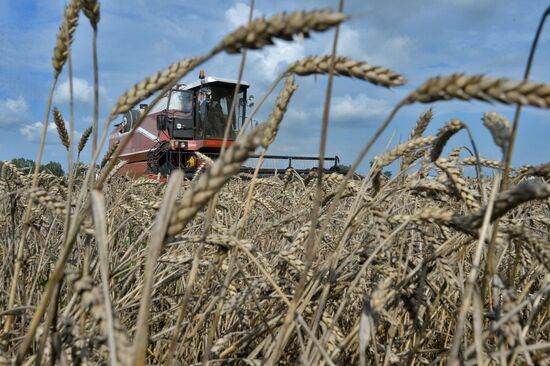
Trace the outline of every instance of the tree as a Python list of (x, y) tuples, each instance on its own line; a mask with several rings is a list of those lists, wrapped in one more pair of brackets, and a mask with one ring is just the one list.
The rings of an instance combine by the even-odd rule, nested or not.
[(347, 173), (351, 167), (350, 165), (343, 165), (339, 164), (341, 165), (336, 165), (329, 170), (339, 172), (343, 174), (347, 174)]
[(44, 165), (43, 168), (45, 171), (59, 177), (65, 175), (65, 173), (60, 163), (58, 162), (50, 161), (50, 162)]
[(24, 173), (26, 174), (30, 174), (34, 172), (35, 163), (34, 161), (30, 159), (20, 158), (16, 158), (11, 161), (12, 165), (13, 164), (20, 170)]
[[(22, 173), (26, 174), (30, 174), (34, 173), (35, 163), (32, 159), (18, 158), (14, 158), (16, 159), (12, 159), (11, 163), (15, 165)], [(50, 161), (50, 162), (41, 166), (41, 171), (45, 171), (56, 176), (61, 176), (66, 175), (60, 163), (58, 162)]]

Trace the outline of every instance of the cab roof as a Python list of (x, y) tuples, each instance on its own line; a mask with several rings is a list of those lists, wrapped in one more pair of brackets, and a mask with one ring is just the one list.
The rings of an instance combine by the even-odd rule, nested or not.
[[(233, 85), (237, 84), (237, 80), (217, 77), (208, 76), (204, 80), (204, 86), (209, 84), (213, 86), (218, 85)], [(201, 86), (201, 80), (188, 84), (184, 84), (182, 90), (191, 90), (197, 88)], [(240, 85), (240, 89), (243, 90), (247, 89), (251, 85), (247, 82), (241, 79)]]

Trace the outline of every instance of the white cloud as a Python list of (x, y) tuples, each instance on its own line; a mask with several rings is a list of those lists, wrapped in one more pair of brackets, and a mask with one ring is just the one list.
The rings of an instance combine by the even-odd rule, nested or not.
[[(338, 54), (357, 59), (367, 61), (372, 64), (380, 65), (388, 67), (394, 67), (409, 66), (411, 62), (416, 58), (418, 46), (414, 40), (406, 36), (398, 34), (391, 36), (384, 32), (372, 27), (360, 32), (359, 30), (346, 26), (342, 26), (338, 46)], [(327, 44), (325, 48), (325, 53), (331, 53), (331, 45)]]
[[(75, 77), (73, 77), (73, 87), (74, 101), (82, 103), (92, 103), (94, 93), (93, 89), (93, 85), (86, 80)], [(61, 104), (70, 102), (70, 91), (69, 82), (70, 81), (66, 80), (60, 84), (59, 84), (54, 95), (54, 103)], [(99, 91), (100, 99), (106, 95), (104, 88), (100, 87)]]
[[(302, 41), (290, 42), (275, 40), (275, 45), (248, 53), (247, 70), (250, 79), (255, 79), (261, 81), (272, 81), (275, 75), (282, 70), (283, 66), (289, 65), (288, 63), (304, 56), (304, 46)], [(225, 11), (224, 16), (226, 22), (227, 30), (232, 30), (247, 23), (250, 10), (249, 5), (243, 2), (239, 2)], [(254, 18), (263, 15), (259, 11), (254, 11)]]
[(294, 107), (290, 107), (285, 114), (284, 118), (289, 120), (290, 122), (295, 123), (302, 123), (308, 121), (311, 117), (308, 113), (302, 110), (298, 110)]
[(25, 120), (28, 116), (29, 111), (28, 109), (28, 105), (24, 97), (20, 96), (15, 99), (8, 98), (4, 100), (0, 100), (0, 127), (20, 123)]
[(341, 97), (335, 97), (332, 102), (331, 111), (331, 115), (334, 120), (341, 121), (349, 120), (350, 122), (360, 120), (367, 122), (373, 119), (378, 119), (384, 117), (389, 111), (392, 108), (387, 100), (371, 98), (361, 92), (360, 94), (353, 96), (347, 94)]
[(249, 53), (251, 73), (253, 77), (263, 81), (272, 81), (276, 75), (280, 72), (291, 62), (304, 57), (305, 53), (304, 46), (301, 42), (293, 42), (275, 41), (275, 46), (266, 48), (258, 52)]
[[(246, 3), (238, 2), (233, 6), (226, 10), (224, 14), (224, 17), (230, 29), (236, 28), (247, 23), (250, 11), (250, 7)], [(259, 12), (254, 9), (253, 16), (254, 18), (263, 15)]]
[[(20, 132), (27, 141), (34, 142), (39, 142), (41, 137), (43, 126), (43, 122), (37, 122), (25, 125), (19, 129)], [(53, 133), (51, 132), (56, 132), (56, 128), (54, 123), (50, 122), (48, 125), (48, 134)]]

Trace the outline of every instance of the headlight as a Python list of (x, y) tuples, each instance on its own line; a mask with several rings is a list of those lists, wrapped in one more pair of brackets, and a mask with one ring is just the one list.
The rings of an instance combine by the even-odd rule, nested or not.
[(176, 126), (177, 129), (181, 129), (182, 128), (182, 124), (178, 123)]

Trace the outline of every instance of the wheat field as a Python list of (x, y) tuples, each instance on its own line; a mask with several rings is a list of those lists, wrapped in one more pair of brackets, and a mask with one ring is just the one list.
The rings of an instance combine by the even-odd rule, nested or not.
[[(407, 82), (404, 76), (385, 67), (333, 55), (310, 56), (289, 65), (273, 82), (257, 109), (278, 84), (284, 84), (266, 122), (249, 128), (215, 162), (203, 157), (202, 171), (189, 180), (176, 170), (166, 182), (142, 179), (130, 180), (115, 174), (125, 163), (118, 158), (127, 140), (99, 156), (113, 120), (151, 96), (149, 108), (181, 78), (221, 52), (242, 53), (241, 76), (246, 52), (272, 45), (274, 39), (293, 40), (293, 36), (335, 30), (349, 17), (340, 12), (313, 10), (254, 19), (224, 37), (208, 54), (187, 57), (127, 88), (100, 129), (96, 97), (94, 125), (74, 142), (74, 124), (54, 108), (53, 115), (61, 143), (68, 150), (69, 175), (59, 178), (39, 169), (47, 128), (46, 118), (34, 174), (27, 174), (8, 162), (3, 162), (0, 177), (0, 364), (117, 365), (251, 364), (360, 365), (442, 364), (447, 365), (507, 364), (550, 365), (550, 192), (549, 165), (510, 167), (511, 158), (521, 107), (549, 108), (550, 84), (521, 80), (461, 73), (431, 77), (400, 101), (369, 139), (346, 175), (315, 170), (304, 176), (289, 168), (270, 178), (238, 172), (253, 151), (265, 155), (273, 141), (302, 76), (323, 75), (329, 79), (326, 106), (329, 102), (332, 77), (352, 77), (381, 87), (398, 88)], [(473, 144), (471, 156), (459, 147), (444, 155), (460, 130), (471, 134), (467, 123), (457, 119), (439, 123), (428, 106), (406, 140), (374, 158), (365, 176), (354, 173), (399, 110), (415, 103), (433, 103), (453, 99), (505, 103), (518, 108), (514, 122), (488, 109), (482, 120), (503, 152), (501, 161), (484, 159)], [(71, 46), (75, 29), (89, 22), (94, 31), (93, 49), (101, 19), (98, 0), (70, 0), (65, 10), (52, 58), (53, 78), (46, 115), (50, 115), (52, 96), (60, 73), (71, 73)], [(83, 166), (79, 155), (87, 143), (92, 143), (93, 159)], [(320, 150), (323, 154), (330, 112), (324, 112)], [(428, 125), (436, 123), (439, 130), (435, 135), (425, 135)], [(397, 163), (397, 172), (389, 177), (383, 168)], [(97, 60), (94, 56), (94, 72), (97, 77)]]

